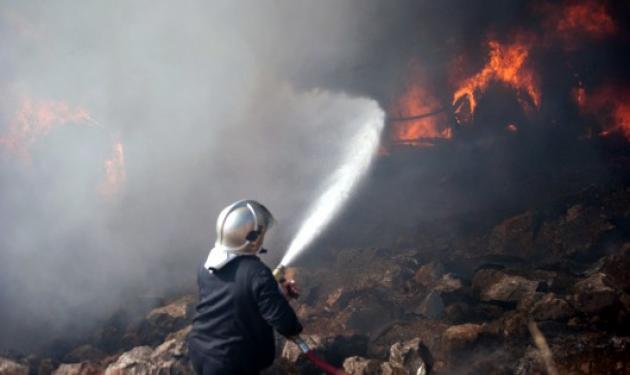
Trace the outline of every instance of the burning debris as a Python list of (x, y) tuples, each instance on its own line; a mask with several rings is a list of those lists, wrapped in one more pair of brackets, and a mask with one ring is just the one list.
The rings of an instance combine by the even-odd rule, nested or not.
[(389, 112), (392, 131), (392, 137), (395, 142), (421, 147), (433, 145), (436, 139), (452, 139), (452, 129), (448, 126), (447, 117), (436, 98), (432, 97), (430, 91), (424, 88), (421, 69), (417, 61), (410, 65), (408, 76), (411, 80), (407, 81), (403, 93), (395, 100)]
[[(57, 128), (67, 126), (80, 126), (99, 127), (98, 123), (91, 117), (87, 109), (80, 107), (73, 107), (62, 101), (35, 101), (27, 98), (22, 101), (19, 109), (6, 134), (0, 136), (0, 145), (8, 153), (28, 164), (32, 162), (31, 150), (39, 140), (47, 136)], [(115, 140), (112, 149), (112, 158), (104, 161), (105, 180), (101, 188), (102, 195), (110, 197), (119, 193), (126, 179), (123, 145), (120, 140)]]
[(575, 101), (581, 112), (587, 115), (593, 116), (597, 124), (595, 128), (590, 131), (601, 136), (607, 136), (613, 134), (618, 134), (630, 141), (630, 90), (609, 85), (605, 85), (597, 88), (591, 93), (587, 92), (584, 88), (577, 88), (574, 94)]
[(504, 45), (494, 39), (488, 42), (489, 53), (488, 61), (481, 71), (464, 81), (454, 93), (452, 103), (458, 122), (469, 122), (477, 106), (477, 96), (485, 91), (491, 82), (497, 82), (513, 88), (516, 92), (520, 103), (526, 108), (536, 108), (540, 106), (540, 93), (535, 83), (533, 72), (525, 67), (529, 54), (530, 42), (519, 42), (512, 44)]
[[(402, 94), (396, 94), (388, 112), (391, 128), (390, 132), (392, 143), (419, 147), (430, 146), (438, 139), (453, 139), (457, 134), (459, 126), (475, 124), (474, 116), (481, 99), (489, 90), (497, 86), (511, 90), (524, 112), (530, 115), (541, 110), (545, 93), (541, 86), (541, 74), (545, 65), (539, 58), (561, 45), (567, 56), (580, 50), (583, 54), (587, 44), (606, 42), (618, 34), (619, 30), (605, 2), (586, 1), (577, 3), (567, 2), (560, 4), (532, 5), (531, 9), (544, 19), (543, 26), (525, 28), (517, 26), (507, 33), (507, 37), (498, 38), (491, 32), (485, 41), (487, 53), (481, 70), (470, 72), (474, 62), (458, 52), (443, 64), (449, 67), (447, 84), (441, 83), (444, 87), (452, 87), (450, 103), (436, 99), (445, 95), (434, 88), (437, 82), (427, 85), (421, 59), (411, 58), (410, 68), (405, 71)], [(625, 134), (627, 120), (627, 96), (624, 89), (607, 87), (605, 83), (598, 87), (586, 87), (580, 80), (570, 93), (583, 115), (597, 113), (602, 130), (594, 133), (603, 136), (613, 133)], [(514, 134), (517, 128), (512, 122), (506, 129)]]
[(78, 107), (74, 108), (62, 101), (35, 101), (27, 98), (22, 101), (14, 120), (9, 127), (7, 134), (0, 136), (0, 145), (4, 146), (4, 150), (27, 162), (30, 161), (30, 154), (29, 149), (41, 138), (46, 136), (55, 128), (60, 126), (75, 125), (83, 125), (92, 126), (96, 124), (86, 109)]

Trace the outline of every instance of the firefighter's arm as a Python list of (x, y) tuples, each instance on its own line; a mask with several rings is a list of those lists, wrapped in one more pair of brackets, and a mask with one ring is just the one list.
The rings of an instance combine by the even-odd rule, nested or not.
[(264, 268), (254, 276), (252, 282), (253, 292), (260, 312), (263, 318), (282, 335), (287, 336), (293, 336), (298, 334), (302, 331), (302, 327), (293, 309), (283, 295), (278, 285), (271, 272), (268, 268)]

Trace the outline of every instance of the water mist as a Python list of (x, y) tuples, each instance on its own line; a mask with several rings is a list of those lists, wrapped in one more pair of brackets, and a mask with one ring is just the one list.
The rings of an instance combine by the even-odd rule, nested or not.
[(281, 261), (279, 268), (285, 267), (295, 260), (327, 226), (343, 206), (355, 187), (368, 170), (378, 149), (381, 132), (383, 128), (385, 115), (381, 108), (376, 104), (357, 119), (357, 130), (354, 136), (347, 142), (347, 149), (342, 157), (338, 167), (330, 176), (323, 186), (323, 192), (309, 209), (308, 213), (290, 244), (288, 249)]

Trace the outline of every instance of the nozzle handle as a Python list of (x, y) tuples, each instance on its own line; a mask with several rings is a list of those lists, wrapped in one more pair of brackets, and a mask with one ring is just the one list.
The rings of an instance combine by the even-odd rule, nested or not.
[(288, 338), (296, 344), (302, 353), (306, 353), (310, 351), (311, 350), (307, 343), (299, 336), (296, 336)]

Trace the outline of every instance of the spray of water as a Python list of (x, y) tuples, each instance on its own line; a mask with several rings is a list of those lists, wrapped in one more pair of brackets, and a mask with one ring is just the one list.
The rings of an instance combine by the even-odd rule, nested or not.
[(359, 128), (354, 137), (348, 142), (346, 151), (338, 167), (329, 178), (323, 189), (323, 194), (315, 201), (297, 233), (291, 242), (287, 251), (280, 264), (287, 267), (326, 227), (343, 206), (352, 191), (369, 168), (378, 148), (381, 132), (384, 125), (384, 112), (376, 105), (366, 112), (364, 117), (358, 120)]

